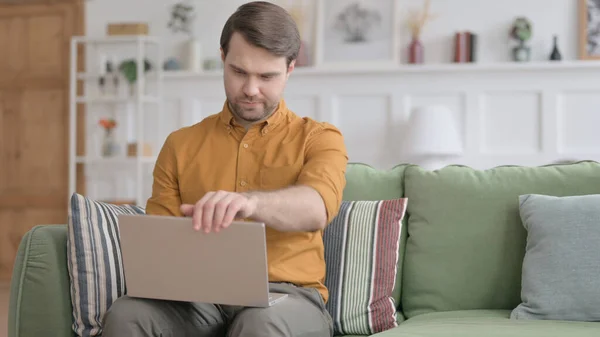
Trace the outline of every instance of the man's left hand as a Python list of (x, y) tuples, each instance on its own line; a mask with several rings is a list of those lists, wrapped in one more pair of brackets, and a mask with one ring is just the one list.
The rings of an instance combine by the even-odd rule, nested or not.
[(229, 227), (235, 218), (248, 218), (252, 216), (256, 209), (256, 199), (240, 193), (221, 191), (216, 192), (210, 192), (205, 195), (194, 205), (188, 204), (181, 205), (180, 209), (184, 215), (193, 217), (193, 226), (194, 230), (204, 230), (207, 234), (212, 231), (219, 232), (221, 229)]

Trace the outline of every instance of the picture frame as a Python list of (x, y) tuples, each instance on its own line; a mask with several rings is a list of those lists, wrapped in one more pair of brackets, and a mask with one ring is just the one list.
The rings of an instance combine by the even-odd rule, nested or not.
[[(317, 21), (315, 65), (320, 66), (355, 66), (376, 65), (381, 66), (398, 64), (400, 59), (399, 36), (399, 25), (398, 4), (396, 0), (317, 0)], [(357, 21), (361, 25), (356, 25)]]
[(600, 60), (600, 0), (579, 0), (578, 12), (579, 20), (579, 58), (582, 60)]

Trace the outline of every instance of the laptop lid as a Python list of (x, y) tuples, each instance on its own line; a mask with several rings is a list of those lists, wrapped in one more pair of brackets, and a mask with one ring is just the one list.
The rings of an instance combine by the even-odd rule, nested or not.
[(192, 218), (148, 215), (118, 215), (122, 255), (127, 292), (128, 296), (136, 297), (220, 304), (263, 307), (268, 305), (268, 279), (265, 228), (264, 223), (244, 222), (235, 222), (229, 227), (217, 233), (208, 233), (192, 230)]

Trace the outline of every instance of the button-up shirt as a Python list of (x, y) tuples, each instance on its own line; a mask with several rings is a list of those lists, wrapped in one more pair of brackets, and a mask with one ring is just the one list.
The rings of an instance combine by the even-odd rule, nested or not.
[[(322, 198), (327, 214), (327, 224), (338, 214), (345, 185), (345, 173), (348, 157), (341, 132), (331, 124), (300, 117), (287, 108), (285, 101), (281, 100), (275, 112), (266, 120), (247, 129), (236, 123), (226, 101), (221, 112), (210, 116), (198, 123), (175, 131), (168, 136), (158, 156), (154, 170), (152, 195), (145, 208), (148, 214), (182, 216), (179, 208), (182, 203), (194, 204), (208, 192), (221, 190), (240, 192), (257, 190), (262, 191), (275, 190), (295, 185), (303, 185), (313, 187)], [(327, 302), (328, 292), (324, 285), (325, 271), (324, 250), (321, 230), (313, 232), (278, 232), (267, 225), (266, 233), (269, 282), (288, 282), (301, 286), (316, 287)]]

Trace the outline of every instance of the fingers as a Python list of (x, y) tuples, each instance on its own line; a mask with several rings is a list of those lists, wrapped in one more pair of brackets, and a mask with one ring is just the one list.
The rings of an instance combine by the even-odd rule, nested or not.
[(202, 229), (203, 227), (202, 218), (203, 220), (203, 209), (205, 204), (209, 199), (213, 197), (214, 193), (215, 192), (210, 192), (206, 194), (194, 205), (193, 211), (192, 220), (194, 230), (198, 231)]
[(184, 216), (185, 216), (189, 217), (193, 215), (194, 205), (188, 204), (182, 204), (180, 207), (180, 209)]
[(238, 213), (244, 206), (246, 202), (246, 198), (238, 195), (238, 198), (234, 199), (229, 205), (222, 221), (222, 227), (225, 228), (229, 227), (229, 226), (233, 221)]
[(214, 230), (217, 231), (219, 223), (215, 221), (215, 215), (221, 212), (224, 212), (223, 207), (227, 207), (227, 199), (234, 193), (220, 191), (215, 193), (214, 193), (212, 197), (206, 201), (203, 208), (202, 227), (206, 233), (208, 233)]
[(248, 198), (238, 193), (221, 191), (217, 192), (209, 192), (194, 205), (185, 204), (181, 206), (182, 213), (187, 216), (191, 216), (194, 230), (198, 231), (203, 230), (206, 234), (212, 231), (219, 232), (221, 229), (229, 227), (237, 215), (247, 207), (248, 202)]
[(213, 227), (215, 232), (219, 232), (223, 228), (227, 227), (224, 222), (225, 215), (228, 213), (230, 208), (235, 205), (236, 201), (239, 197), (239, 195), (235, 193), (230, 193), (221, 199), (219, 201), (215, 206), (214, 214), (213, 219)]

